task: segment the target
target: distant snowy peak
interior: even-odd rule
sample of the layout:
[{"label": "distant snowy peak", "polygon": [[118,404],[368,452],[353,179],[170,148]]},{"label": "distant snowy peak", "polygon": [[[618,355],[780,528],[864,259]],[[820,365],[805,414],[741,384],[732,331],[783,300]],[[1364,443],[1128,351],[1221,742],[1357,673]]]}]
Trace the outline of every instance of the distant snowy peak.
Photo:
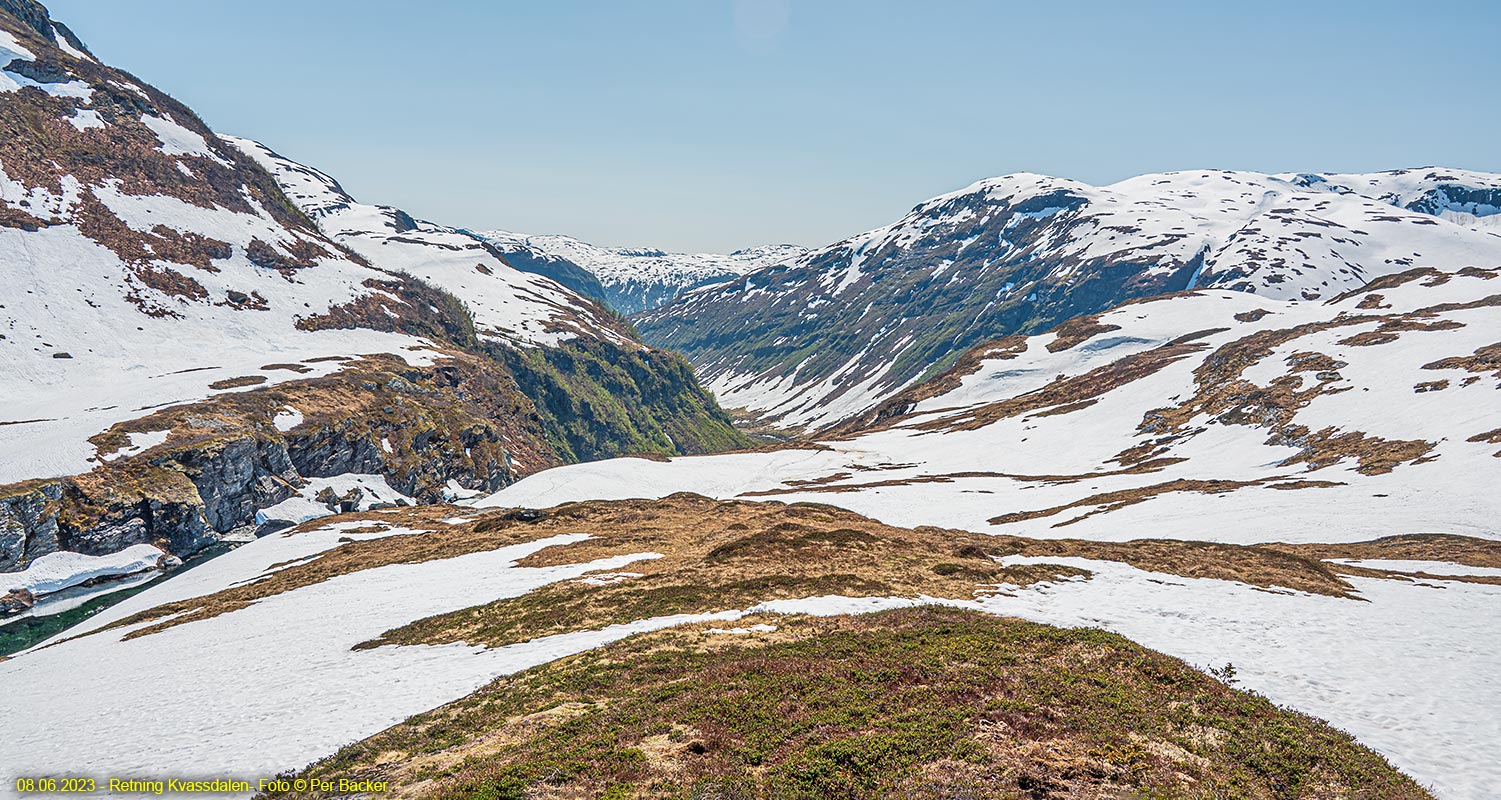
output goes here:
[{"label": "distant snowy peak", "polygon": [[739,275],[778,263],[784,263],[808,253],[806,248],[788,244],[763,246],[738,250],[729,254],[697,253],[675,253],[647,247],[601,247],[564,235],[532,235],[500,231],[488,231],[477,234],[493,242],[517,243],[570,259],[604,279],[623,280],[634,278],[655,278],[666,280],[681,276],[699,279],[729,274]]},{"label": "distant snowy peak", "polygon": [[473,313],[481,335],[522,345],[553,345],[573,337],[599,338],[621,345],[636,346],[630,336],[604,308],[548,277],[515,269],[496,248],[480,238],[454,228],[416,219],[399,208],[359,203],[335,179],[318,170],[288,159],[259,143],[239,137],[220,136],[267,168],[289,199],[327,235],[382,269],[410,274],[460,297]]},{"label": "distant snowy peak", "polygon": [[1076,315],[1095,313],[1135,298],[1198,288],[1228,288],[1282,300],[1323,300],[1357,288],[1374,279],[1420,266],[1448,269],[1501,266],[1501,176],[1437,167],[1366,174],[1282,174],[1205,170],[1143,175],[1103,187],[1028,172],[991,178],[923,202],[894,223],[849,238],[786,263],[698,289],[635,320],[647,342],[685,351],[726,404],[790,426],[819,426],[858,412],[930,370],[941,368],[969,346],[1000,335],[1038,333]]},{"label": "distant snowy peak", "polygon": [[807,255],[807,248],[789,244],[761,246],[739,250],[729,254],[693,253],[674,253],[652,248],[612,248],[596,246],[564,235],[530,235],[497,230],[476,234],[508,254],[519,253],[527,260],[549,265],[555,269],[561,264],[573,265],[595,276],[604,293],[602,297],[621,313],[632,314],[654,308],[670,301],[686,290],[736,277],[765,267],[791,262]]},{"label": "distant snowy peak", "polygon": [[[821,249],[812,256],[837,255],[845,260],[845,270],[824,275],[820,284],[838,290],[851,285],[862,265],[880,250],[922,247],[962,233],[967,244],[992,256],[1127,262],[1142,265],[1147,273],[1173,272],[1200,258],[1204,262],[1193,277],[1194,286],[1217,286],[1290,299],[1313,299],[1357,287],[1367,279],[1438,259],[1453,267],[1495,258],[1497,229],[1491,217],[1501,210],[1501,175],[1440,168],[1424,168],[1365,174],[1270,174],[1217,170],[1188,171],[1143,175],[1103,187],[1024,172],[988,179],[919,204],[901,220]],[[991,220],[1000,222],[997,251],[976,234],[988,231]],[[1007,236],[1007,231],[1027,229],[1027,236]],[[1430,217],[1439,217],[1455,227],[1440,225]]]}]

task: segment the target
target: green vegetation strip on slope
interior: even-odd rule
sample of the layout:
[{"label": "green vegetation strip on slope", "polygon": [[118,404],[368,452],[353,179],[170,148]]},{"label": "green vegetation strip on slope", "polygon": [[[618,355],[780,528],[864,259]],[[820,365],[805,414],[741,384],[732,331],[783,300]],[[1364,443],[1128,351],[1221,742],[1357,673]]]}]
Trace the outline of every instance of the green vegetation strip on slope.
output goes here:
[{"label": "green vegetation strip on slope", "polygon": [[687,362],[674,353],[658,350],[625,348],[598,340],[577,339],[549,348],[491,348],[491,355],[507,366],[538,410],[549,443],[567,463],[635,454],[673,455],[715,452],[747,447],[750,443],[708,392],[701,387]]},{"label": "green vegetation strip on slope", "polygon": [[770,617],[760,620],[780,626],[775,632],[728,636],[697,626],[644,635],[499,680],[463,700],[411,719],[308,768],[309,777],[389,780],[394,797],[491,800],[530,798],[1246,798],[1426,798],[1428,793],[1350,737],[1318,721],[1216,681],[1178,661],[1101,630],[1069,630],[953,609],[919,608],[852,617]]}]

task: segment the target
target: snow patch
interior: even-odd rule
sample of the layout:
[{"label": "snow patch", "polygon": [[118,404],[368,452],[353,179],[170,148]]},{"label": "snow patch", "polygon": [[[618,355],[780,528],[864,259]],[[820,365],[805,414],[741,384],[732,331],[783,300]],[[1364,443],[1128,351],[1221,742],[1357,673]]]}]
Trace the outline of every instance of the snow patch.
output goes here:
[{"label": "snow patch", "polygon": [[1406,572],[1418,572],[1433,575],[1462,576],[1484,576],[1501,577],[1501,568],[1479,567],[1441,561],[1418,560],[1374,559],[1327,559],[1330,563],[1367,569]]},{"label": "snow patch", "polygon": [[307,484],[291,498],[260,510],[256,514],[257,525],[273,521],[300,523],[338,513],[314,498],[325,489],[331,489],[337,497],[342,497],[357,487],[362,493],[355,510],[363,511],[378,503],[395,503],[398,499],[410,504],[416,504],[415,499],[390,487],[383,475],[373,474],[346,473],[338,476],[307,479]]},{"label": "snow patch", "polygon": [[126,433],[130,442],[124,447],[111,453],[102,453],[97,456],[101,461],[110,462],[122,457],[135,455],[165,442],[170,435],[170,430],[139,432]]},{"label": "snow patch", "polygon": [[80,131],[96,128],[106,128],[106,123],[98,112],[92,109],[79,108],[70,116],[66,118],[67,122]]},{"label": "snow patch", "polygon": [[57,551],[37,558],[24,570],[13,573],[0,573],[0,585],[9,590],[23,589],[37,595],[59,591],[97,578],[132,574],[156,568],[158,561],[165,555],[163,551],[149,544],[136,544],[115,553],[96,556],[66,551]]},{"label": "snow patch", "polygon": [[778,626],[763,623],[753,625],[748,627],[720,628],[716,627],[707,629],[705,633],[717,635],[745,635],[753,633],[766,633],[778,631]]},{"label": "snow patch", "polygon": [[287,406],[277,412],[273,418],[273,424],[277,430],[284,433],[290,431],[303,423],[304,419],[304,415],[298,410],[289,406]]},{"label": "snow patch", "polygon": [[140,121],[153,132],[162,143],[159,149],[167,155],[178,156],[193,156],[209,158],[227,167],[229,163],[214,153],[203,136],[181,125],[167,117],[159,117],[145,112]]},{"label": "snow patch", "polygon": [[[624,567],[641,556],[629,555],[543,569],[515,567],[516,561],[544,548],[581,541],[587,536],[571,534],[459,557],[364,570],[267,598],[233,612],[126,641],[129,628],[102,632],[97,629],[144,610],[261,577],[270,566],[331,549],[345,533],[323,529],[261,538],[129,598],[66,633],[80,638],[28,651],[0,664],[0,718],[7,720],[7,735],[0,738],[0,784],[8,791],[17,776],[86,766],[103,774],[150,774],[164,763],[208,764],[228,775],[268,775],[305,764],[413,715],[466,695],[495,678],[643,632],[682,623],[728,619],[730,614],[681,615],[550,637],[496,649],[464,645],[382,647],[356,651],[354,645],[421,618],[520,595],[547,584]],[[172,686],[172,713],[142,713],[141,686]],[[288,665],[298,665],[296,680],[288,680]]]}]

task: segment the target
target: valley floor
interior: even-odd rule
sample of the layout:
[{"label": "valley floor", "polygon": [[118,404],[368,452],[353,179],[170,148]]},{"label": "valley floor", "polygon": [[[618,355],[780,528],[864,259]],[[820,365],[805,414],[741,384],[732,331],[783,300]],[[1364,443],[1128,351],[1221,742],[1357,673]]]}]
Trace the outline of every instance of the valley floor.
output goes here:
[{"label": "valley floor", "polygon": [[[1105,560],[1094,542],[993,537],[935,528],[895,529],[829,506],[736,501],[677,495],[662,501],[579,502],[538,514],[439,506],[378,511],[320,520],[251,543],[120,603],[42,647],[0,663],[7,734],[0,742],[0,763],[15,774],[190,774],[209,764],[214,775],[267,776],[313,761],[419,713],[472,693],[496,677],[556,662],[638,633],[688,624],[696,637],[776,641],[776,626],[800,626],[797,616],[863,613],[934,604],[1070,627],[1104,628],[1203,668],[1235,667],[1234,680],[1270,700],[1331,721],[1445,799],[1482,799],[1501,779],[1493,749],[1501,734],[1491,709],[1501,706],[1501,642],[1490,622],[1501,596],[1501,548],[1481,539],[1411,540],[1389,550],[1410,554],[1442,546],[1469,569],[1430,560],[1374,560],[1370,546],[1348,545],[1325,551],[1151,542],[1121,545]],[[1214,750],[1205,775],[1257,770]],[[1298,751],[1299,769],[1334,769]]]}]

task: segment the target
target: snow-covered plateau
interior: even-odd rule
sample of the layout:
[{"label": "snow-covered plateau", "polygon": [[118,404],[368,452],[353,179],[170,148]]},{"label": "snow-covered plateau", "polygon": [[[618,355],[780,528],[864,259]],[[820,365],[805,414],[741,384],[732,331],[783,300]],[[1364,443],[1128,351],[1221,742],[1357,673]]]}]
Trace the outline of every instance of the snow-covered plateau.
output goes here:
[{"label": "snow-covered plateau", "polygon": [[814,447],[658,461],[627,459],[564,466],[531,476],[486,501],[498,505],[546,506],[574,500],[661,496],[687,490],[711,496],[825,502],[901,526],[927,524],[1000,534],[1116,540],[1157,536],[1241,543],[1268,541],[1355,541],[1389,534],[1435,531],[1501,539],[1491,487],[1501,482],[1494,347],[1501,340],[1500,281],[1494,271],[1436,273],[1329,302],[1279,300],[1225,290],[1205,290],[1129,304],[1099,316],[1085,339],[1058,332],[1004,341],[991,353],[982,345],[962,368],[891,400],[868,421]]}]

